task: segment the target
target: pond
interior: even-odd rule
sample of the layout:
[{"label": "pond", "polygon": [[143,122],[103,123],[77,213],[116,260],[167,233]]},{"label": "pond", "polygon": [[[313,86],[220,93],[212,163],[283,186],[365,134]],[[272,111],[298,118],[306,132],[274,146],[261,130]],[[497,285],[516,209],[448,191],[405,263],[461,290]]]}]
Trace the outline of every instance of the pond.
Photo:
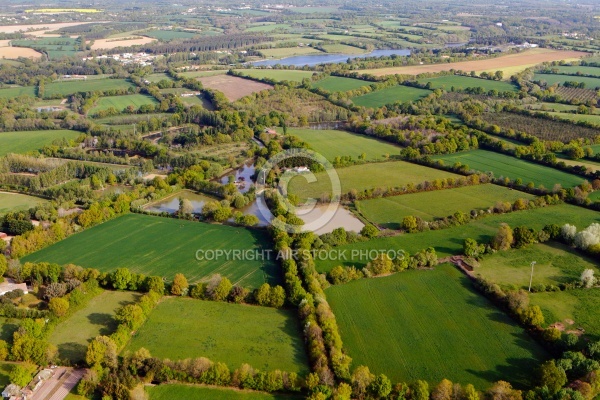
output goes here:
[{"label": "pond", "polygon": [[223,184],[228,184],[230,177],[232,175],[238,189],[242,193],[246,193],[251,189],[253,182],[252,178],[255,172],[255,167],[253,163],[249,162],[236,170],[221,177],[219,181]]},{"label": "pond", "polygon": [[349,59],[374,57],[389,56],[395,55],[400,56],[408,56],[411,54],[410,50],[403,49],[393,50],[387,49],[389,50],[375,50],[366,54],[325,54],[311,55],[297,56],[274,60],[266,60],[253,62],[252,65],[257,66],[272,66],[276,65],[301,67],[304,66],[313,66],[321,64],[334,63],[344,63]]},{"label": "pond", "polygon": [[151,203],[145,207],[145,211],[159,213],[166,212],[172,214],[179,210],[179,199],[181,198],[188,199],[191,203],[193,207],[194,213],[200,213],[204,205],[205,204],[210,201],[218,201],[218,199],[201,194],[199,194],[189,191],[182,191],[161,200],[157,202]]}]

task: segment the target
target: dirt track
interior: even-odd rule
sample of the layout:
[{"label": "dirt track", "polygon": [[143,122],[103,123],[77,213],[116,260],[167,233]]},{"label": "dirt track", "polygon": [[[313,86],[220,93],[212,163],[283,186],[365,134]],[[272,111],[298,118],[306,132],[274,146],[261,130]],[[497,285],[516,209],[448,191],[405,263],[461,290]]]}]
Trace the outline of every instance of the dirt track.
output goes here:
[{"label": "dirt track", "polygon": [[470,72],[471,71],[498,70],[512,67],[538,64],[543,62],[556,61],[573,58],[580,58],[588,53],[573,51],[563,51],[547,49],[533,49],[523,52],[499,57],[491,59],[468,61],[443,64],[425,65],[421,65],[364,70],[359,72],[371,74],[378,76],[396,74],[405,74],[414,75],[428,72],[433,73],[444,71],[452,69]]},{"label": "dirt track", "polygon": [[203,77],[199,78],[200,82],[207,88],[217,90],[223,93],[230,101],[234,101],[253,93],[272,88],[272,86],[267,84],[246,79],[228,75],[215,75],[217,76]]}]

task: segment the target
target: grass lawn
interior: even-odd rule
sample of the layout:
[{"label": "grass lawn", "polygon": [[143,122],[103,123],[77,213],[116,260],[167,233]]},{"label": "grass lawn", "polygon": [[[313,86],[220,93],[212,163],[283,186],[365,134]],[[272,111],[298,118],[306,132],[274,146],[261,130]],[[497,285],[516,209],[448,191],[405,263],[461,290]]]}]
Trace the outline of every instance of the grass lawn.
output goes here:
[{"label": "grass lawn", "polygon": [[19,319],[12,318],[0,317],[0,340],[3,340],[9,343],[12,343],[13,337],[13,333],[18,330],[21,320]]},{"label": "grass lawn", "polygon": [[405,216],[416,216],[428,221],[449,216],[457,211],[468,212],[475,209],[479,210],[491,207],[499,201],[512,202],[520,198],[525,199],[533,199],[535,196],[522,192],[491,184],[481,185],[410,194],[366,200],[357,202],[357,207],[364,216],[369,220],[385,227],[397,230]]},{"label": "grass lawn", "polygon": [[558,83],[562,85],[567,81],[584,83],[586,89],[594,89],[600,86],[600,78],[587,77],[575,76],[556,74],[534,74],[533,81],[545,81],[547,84],[552,85]]},{"label": "grass lawn", "polygon": [[112,107],[121,112],[130,105],[133,105],[136,110],[140,108],[143,105],[155,105],[159,102],[153,97],[148,95],[136,94],[131,95],[102,97],[96,102],[96,104],[89,112],[90,116],[102,111],[106,110]]},{"label": "grass lawn", "polygon": [[14,193],[0,192],[0,215],[10,212],[17,211],[24,211],[37,206],[43,204],[47,203],[47,201],[36,197],[20,194]]},{"label": "grass lawn", "polygon": [[495,177],[508,177],[513,180],[520,177],[525,185],[532,181],[537,186],[542,185],[551,190],[556,183],[560,184],[565,188],[572,187],[581,184],[584,179],[580,177],[555,169],[499,153],[478,149],[478,150],[432,157],[438,160],[444,160],[446,165],[452,165],[459,162],[470,167],[470,169],[485,172],[493,172]]},{"label": "grass lawn", "polygon": [[418,82],[423,83],[431,82],[432,88],[436,89],[439,88],[443,88],[448,91],[453,87],[457,89],[473,88],[482,87],[485,91],[496,90],[502,92],[510,91],[515,92],[518,90],[516,86],[508,82],[491,80],[455,75],[448,75],[439,77],[423,79]]},{"label": "grass lawn", "polygon": [[270,242],[266,233],[258,230],[180,220],[136,214],[128,214],[79,233],[49,247],[25,257],[23,261],[37,262],[46,261],[61,264],[71,263],[108,272],[120,267],[127,267],[133,272],[161,276],[171,280],[176,273],[183,273],[192,283],[218,273],[245,287],[256,288],[265,282],[280,283],[280,270],[273,262],[264,262],[260,260],[232,261],[222,258],[214,260],[196,260],[196,251],[201,250],[259,250],[269,248]]},{"label": "grass lawn", "polygon": [[[585,330],[585,334],[593,340],[600,340],[600,320],[597,316],[597,306],[600,302],[600,289],[595,288],[593,289],[581,289],[558,292],[553,292],[535,293],[530,295],[530,304],[540,306],[544,314],[546,324],[549,325],[555,322],[563,322],[567,330],[574,330],[581,327]],[[575,322],[572,326],[564,320],[571,320]]]},{"label": "grass lawn", "polygon": [[127,346],[126,350],[135,351],[142,347],[147,348],[154,357],[176,360],[191,358],[206,357],[212,360],[226,363],[233,370],[245,362],[263,371],[278,370],[301,373],[308,372],[307,359],[301,334],[301,330],[294,311],[262,307],[198,300],[187,298],[170,298],[161,302],[152,313],[147,321],[138,331]]},{"label": "grass lawn", "polygon": [[25,87],[20,87],[0,88],[0,98],[9,99],[14,98],[25,95],[32,97],[36,97],[36,88],[33,86],[23,86]]},{"label": "grass lawn", "polygon": [[40,150],[45,146],[52,144],[55,140],[59,140],[64,138],[70,140],[76,138],[83,133],[70,130],[39,130],[35,131],[24,131],[0,132],[0,157],[10,153],[25,153]]},{"label": "grass lawn", "polygon": [[506,380],[521,388],[529,383],[533,369],[548,357],[544,350],[507,316],[501,312],[474,290],[468,278],[452,266],[445,264],[429,271],[409,271],[382,278],[365,279],[329,288],[326,292],[328,300],[337,318],[344,344],[355,365],[367,365],[374,374],[384,373],[394,382],[409,382],[423,378],[434,385],[445,378],[463,384],[471,383],[482,391],[498,380]]},{"label": "grass lawn", "polygon": [[343,92],[360,88],[361,87],[370,85],[374,82],[350,78],[334,76],[330,76],[326,78],[313,83],[312,87],[326,90],[330,92]]},{"label": "grass lawn", "polygon": [[149,400],[170,400],[175,399],[198,400],[277,400],[295,398],[290,396],[249,391],[244,391],[227,388],[207,387],[178,384],[165,384],[154,386],[147,386],[145,389],[149,396]]},{"label": "grass lawn", "polygon": [[[340,180],[342,193],[346,193],[353,189],[362,190],[381,187],[402,186],[411,183],[417,184],[427,180],[433,180],[452,176],[459,177],[452,173],[401,161],[358,165],[342,168],[336,170]],[[331,184],[327,172],[315,173],[316,182],[309,183],[302,175],[292,178],[289,184],[289,192],[298,195],[301,199],[314,198],[320,198],[322,194],[327,194],[331,192]]]},{"label": "grass lawn", "polygon": [[527,289],[531,275],[530,262],[535,261],[533,284],[553,284],[568,283],[578,280],[585,269],[594,269],[598,275],[597,263],[573,250],[569,247],[556,242],[536,243],[523,249],[514,249],[498,252],[485,257],[481,262],[481,267],[475,271],[485,278],[502,285],[513,285]]},{"label": "grass lawn", "polygon": [[[341,246],[336,249],[349,251],[354,250],[358,251],[371,249],[394,250],[403,250],[412,254],[422,249],[432,246],[436,249],[439,258],[457,254],[462,254],[464,239],[470,238],[487,243],[494,237],[501,223],[506,223],[513,228],[522,225],[539,230],[548,224],[556,223],[560,226],[566,223],[575,224],[580,230],[595,222],[600,222],[600,213],[572,205],[563,204],[554,206],[485,217],[462,226],[455,227],[374,239],[366,242],[362,242]],[[317,260],[317,268],[318,272],[326,272],[338,265],[355,266],[362,269],[370,260],[356,258],[352,259],[349,252],[346,260]]]},{"label": "grass lawn", "polygon": [[133,83],[125,79],[92,79],[88,80],[83,80],[61,81],[51,83],[46,85],[44,97],[48,98],[58,96],[65,96],[76,93],[83,92],[105,91],[126,89],[136,87]]},{"label": "grass lawn", "polygon": [[428,95],[432,92],[429,90],[399,85],[368,93],[351,99],[353,103],[359,106],[375,108],[388,104],[399,102],[415,101]]},{"label": "grass lawn", "polygon": [[101,335],[109,335],[115,331],[119,323],[113,319],[115,313],[121,306],[134,303],[140,295],[134,292],[105,291],[88,302],[86,307],[77,311],[66,320],[58,325],[51,334],[49,341],[58,347],[59,355],[60,359],[68,359],[72,362],[84,361],[88,343],[95,337]]},{"label": "grass lawn", "polygon": [[267,78],[272,79],[277,81],[281,81],[302,82],[303,79],[312,77],[313,73],[312,71],[290,70],[262,69],[246,69],[244,70],[235,70],[236,72],[241,73],[246,76],[259,79]]},{"label": "grass lawn", "polygon": [[384,160],[386,155],[391,156],[398,155],[401,148],[392,144],[363,135],[337,130],[322,130],[295,128],[288,128],[288,134],[296,136],[308,143],[314,150],[333,162],[336,156],[351,156],[356,160],[365,152],[368,160]]}]

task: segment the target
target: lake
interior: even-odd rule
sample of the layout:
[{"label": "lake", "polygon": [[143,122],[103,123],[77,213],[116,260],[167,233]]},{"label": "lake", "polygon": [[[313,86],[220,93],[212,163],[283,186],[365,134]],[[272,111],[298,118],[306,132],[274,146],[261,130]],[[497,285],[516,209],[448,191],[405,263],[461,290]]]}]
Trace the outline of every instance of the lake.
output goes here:
[{"label": "lake", "polygon": [[223,184],[229,183],[230,176],[232,176],[240,193],[247,193],[251,189],[253,182],[252,178],[255,172],[255,167],[253,163],[249,162],[236,170],[221,177],[219,181]]},{"label": "lake", "polygon": [[202,194],[198,194],[190,191],[183,191],[154,203],[149,204],[145,207],[145,211],[160,213],[165,212],[172,214],[179,210],[179,198],[187,199],[190,201],[193,207],[194,213],[200,213],[204,205],[205,204],[210,201],[219,201],[219,200]]},{"label": "lake", "polygon": [[393,50],[375,50],[370,53],[362,54],[324,54],[312,55],[296,56],[275,60],[268,60],[253,62],[252,65],[257,66],[273,66],[277,65],[302,67],[303,66],[313,66],[321,64],[334,63],[344,63],[349,59],[375,57],[398,55],[396,56],[408,56],[411,54],[410,50],[403,49]]}]

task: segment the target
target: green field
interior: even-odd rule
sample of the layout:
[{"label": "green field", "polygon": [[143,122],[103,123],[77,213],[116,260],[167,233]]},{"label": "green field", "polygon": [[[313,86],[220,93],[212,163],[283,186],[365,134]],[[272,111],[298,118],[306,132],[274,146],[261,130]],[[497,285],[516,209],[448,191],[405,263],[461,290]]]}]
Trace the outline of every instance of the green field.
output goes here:
[{"label": "green field", "polygon": [[431,82],[431,86],[433,89],[442,88],[448,91],[453,87],[457,89],[475,88],[480,87],[486,91],[495,90],[502,92],[510,91],[515,92],[518,90],[516,86],[508,82],[491,80],[457,75],[447,75],[438,77],[419,80],[420,83],[426,83]]},{"label": "green field", "polygon": [[322,54],[321,51],[312,47],[299,47],[290,47],[262,49],[260,51],[265,57],[272,58],[282,58],[294,56],[305,55],[318,54]]},{"label": "green field", "polygon": [[424,379],[435,385],[444,378],[463,384],[472,383],[482,391],[498,380],[506,380],[521,388],[529,383],[534,367],[548,357],[544,350],[507,316],[502,313],[474,290],[468,278],[452,266],[444,264],[431,271],[409,271],[382,278],[361,280],[342,285],[333,286],[326,291],[328,300],[337,318],[344,344],[355,365],[367,365],[374,374],[384,373],[394,382],[411,382],[418,379]]},{"label": "green field", "polygon": [[350,78],[334,76],[330,76],[326,78],[313,83],[313,88],[318,88],[332,92],[343,92],[357,89],[364,86],[370,86],[373,82],[362,80]]},{"label": "green field", "polygon": [[175,39],[188,39],[193,37],[198,36],[198,33],[190,32],[175,30],[152,30],[143,32],[144,35],[152,38],[160,40],[167,41]]},{"label": "green field", "polygon": [[10,45],[21,47],[28,47],[40,51],[40,50],[46,52],[51,60],[74,56],[80,49],[80,47],[78,39],[67,37],[59,37],[55,38],[40,38],[32,39],[12,40]]},{"label": "green field", "polygon": [[554,112],[547,112],[551,115],[565,120],[579,122],[586,122],[598,125],[600,125],[600,115],[575,114],[568,113]]},{"label": "green field", "polygon": [[584,83],[586,89],[594,89],[600,86],[600,78],[585,77],[565,75],[555,74],[534,74],[533,81],[545,81],[547,84],[552,85],[558,83],[562,85],[568,81]]},{"label": "green field", "polygon": [[333,130],[322,130],[295,128],[288,128],[288,134],[296,136],[309,144],[312,149],[326,157],[329,161],[333,162],[336,156],[351,156],[356,161],[365,152],[367,160],[382,160],[386,158],[386,155],[391,156],[398,155],[401,148],[392,144],[363,135],[350,133],[345,131]]},{"label": "green field", "polygon": [[[417,184],[427,180],[432,180],[454,176],[459,177],[452,173],[400,161],[359,165],[336,169],[340,180],[342,193],[346,193],[353,189],[362,190],[381,187],[402,186],[411,183]],[[292,178],[289,185],[289,192],[298,195],[301,199],[314,198],[319,199],[322,194],[331,193],[331,183],[326,172],[315,173],[316,182],[309,183],[302,175]]]},{"label": "green field", "polygon": [[244,70],[235,70],[236,72],[241,73],[246,76],[258,79],[266,78],[275,80],[280,81],[303,82],[301,81],[306,78],[310,79],[314,73],[312,71],[290,70],[261,69],[246,69]]},{"label": "green field", "polygon": [[[594,222],[600,222],[600,213],[572,205],[563,204],[533,210],[521,211],[498,215],[493,215],[476,220],[465,225],[443,229],[379,238],[338,247],[338,249],[347,251],[356,250],[382,249],[403,250],[411,254],[431,246],[435,248],[439,257],[446,257],[451,255],[462,254],[464,240],[471,237],[479,242],[489,243],[497,232],[500,225],[506,222],[510,227],[525,226],[539,230],[548,224],[556,224],[560,226],[569,223],[577,226],[581,229],[588,226]],[[360,269],[365,266],[370,259],[354,258],[348,256],[346,260],[317,260],[317,268],[318,272],[327,272],[337,265],[355,266]]]},{"label": "green field", "polygon": [[148,80],[149,82],[156,83],[162,81],[162,80],[173,81],[173,77],[172,79],[167,73],[155,73],[144,77],[144,79]]},{"label": "green field", "polygon": [[159,102],[153,97],[148,95],[136,94],[132,94],[132,95],[101,97],[93,108],[89,112],[90,116],[110,108],[114,108],[121,113],[128,105],[133,105],[136,110],[140,108],[143,105],[155,105]]},{"label": "green field", "polygon": [[71,263],[85,267],[98,269],[103,272],[111,271],[120,267],[127,267],[133,272],[161,276],[171,280],[176,273],[184,273],[190,282],[195,282],[218,273],[245,287],[256,288],[265,282],[278,283],[280,279],[279,269],[274,263],[252,260],[231,262],[224,257],[213,260],[196,260],[196,251],[201,250],[253,250],[268,249],[270,242],[267,235],[261,231],[217,225],[136,214],[130,214],[112,220],[72,236],[56,244],[25,257],[23,261],[37,262],[46,261],[61,264]]},{"label": "green field", "polygon": [[23,86],[25,87],[20,87],[0,88],[0,98],[7,99],[15,98],[16,97],[26,95],[32,97],[36,97],[36,88],[33,86]]},{"label": "green field", "polygon": [[288,396],[248,391],[243,391],[224,388],[195,386],[178,384],[165,384],[154,386],[146,386],[145,389],[149,396],[149,400],[170,400],[175,399],[198,400],[283,400],[293,398]]},{"label": "green field", "polygon": [[[566,330],[574,330],[580,327],[585,330],[585,334],[593,340],[600,340],[600,320],[597,316],[597,307],[600,301],[600,289],[596,288],[592,289],[581,289],[558,292],[535,293],[530,295],[530,304],[539,305],[544,313],[545,320],[547,325],[557,322],[563,322]],[[575,323],[571,326],[566,320],[571,320]]]},{"label": "green field", "polygon": [[291,28],[292,27],[288,24],[269,24],[265,25],[257,25],[246,29],[246,32],[271,32],[277,30],[286,30]]},{"label": "green field", "polygon": [[482,172],[492,172],[496,178],[503,177],[508,177],[513,180],[521,178],[525,185],[532,181],[537,186],[542,185],[548,189],[552,189],[555,184],[559,183],[565,188],[575,186],[581,184],[584,179],[580,177],[555,169],[537,164],[499,153],[483,150],[476,150],[466,152],[437,156],[432,157],[435,159],[444,161],[446,165],[453,165],[457,162],[467,165],[470,169]]},{"label": "green field", "polygon": [[419,217],[427,221],[432,221],[437,218],[443,218],[451,215],[458,211],[467,213],[473,210],[485,210],[495,205],[498,201],[513,202],[518,199],[534,199],[532,195],[503,187],[489,184],[410,194],[366,200],[357,202],[357,207],[363,216],[372,222],[390,229],[399,229],[404,216],[412,216]]},{"label": "green field", "polygon": [[596,67],[588,66],[552,66],[551,69],[557,69],[559,74],[575,74],[579,73],[585,75],[595,76],[600,77],[600,68]]},{"label": "green field", "polygon": [[83,92],[87,92],[117,90],[127,89],[136,87],[133,83],[125,79],[92,79],[88,80],[78,80],[54,82],[46,85],[45,92],[45,98],[60,96],[65,96],[76,93]]},{"label": "green field", "polygon": [[540,243],[521,249],[514,249],[498,252],[484,258],[476,272],[485,278],[502,285],[513,285],[527,289],[531,273],[530,262],[535,261],[533,284],[550,284],[557,285],[561,283],[568,283],[579,280],[582,272],[586,269],[594,269],[598,275],[597,263],[594,263],[592,259],[587,258],[576,252],[567,246],[554,242]]},{"label": "green field", "polygon": [[77,131],[67,130],[41,130],[37,131],[26,131],[0,132],[0,157],[10,153],[26,153],[41,150],[44,146],[52,144],[56,140],[66,139],[71,140],[76,138],[82,133]]},{"label": "green field", "polygon": [[364,95],[355,97],[351,99],[353,103],[359,106],[375,108],[388,104],[399,102],[415,101],[428,95],[432,92],[429,90],[399,85],[368,93]]},{"label": "green field", "polygon": [[180,75],[187,78],[192,78],[205,77],[218,75],[222,75],[227,73],[227,70],[202,70],[200,71],[193,71],[181,72]]},{"label": "green field", "polygon": [[121,306],[134,303],[140,295],[134,292],[127,292],[105,291],[91,300],[90,300],[86,307],[77,311],[66,320],[59,324],[50,335],[49,342],[57,346],[59,353],[59,357],[63,359],[68,359],[72,362],[79,362],[84,360],[88,344],[93,338],[100,335],[104,335],[108,336],[116,330],[118,323],[113,317],[115,313]]},{"label": "green field", "polygon": [[35,197],[21,194],[13,193],[0,192],[0,215],[8,212],[19,211],[25,211],[42,204],[44,204],[48,201]]},{"label": "green field", "polygon": [[326,44],[321,46],[325,51],[329,53],[344,54],[362,54],[368,52],[361,48],[344,44],[338,43],[335,44]]},{"label": "green field", "polygon": [[204,357],[227,364],[232,370],[246,363],[263,371],[280,370],[305,374],[308,370],[307,359],[301,334],[301,329],[293,311],[262,307],[198,300],[187,298],[170,298],[161,302],[152,313],[147,321],[137,332],[125,349],[135,351],[142,347],[147,348],[154,357],[176,360]]}]

